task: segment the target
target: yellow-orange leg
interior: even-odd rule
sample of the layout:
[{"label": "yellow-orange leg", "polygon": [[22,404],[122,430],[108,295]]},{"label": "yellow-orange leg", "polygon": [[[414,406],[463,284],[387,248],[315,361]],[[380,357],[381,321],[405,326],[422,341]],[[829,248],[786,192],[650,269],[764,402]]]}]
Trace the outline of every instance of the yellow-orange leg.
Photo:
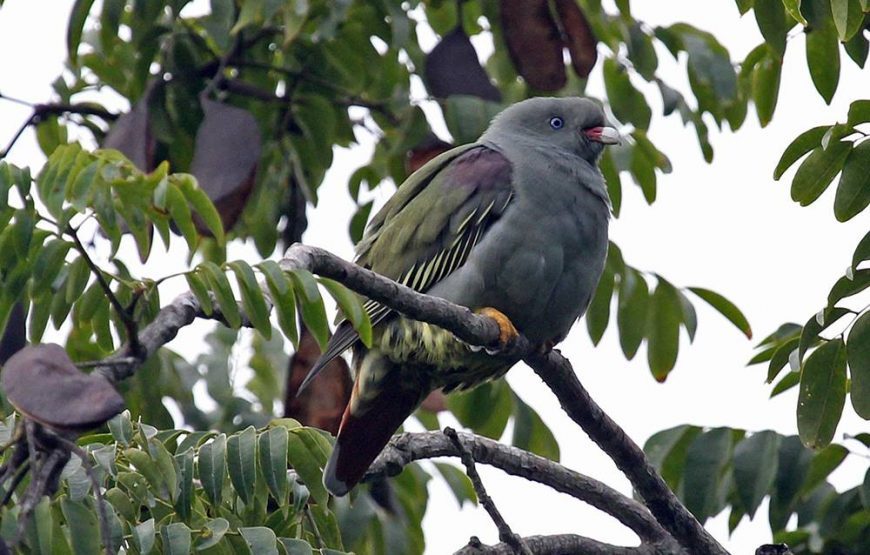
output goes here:
[{"label": "yellow-orange leg", "polygon": [[497,324],[499,328],[499,340],[500,348],[504,349],[513,343],[519,335],[518,332],[508,317],[497,309],[490,307],[484,307],[475,312],[481,315],[486,316],[494,320]]}]

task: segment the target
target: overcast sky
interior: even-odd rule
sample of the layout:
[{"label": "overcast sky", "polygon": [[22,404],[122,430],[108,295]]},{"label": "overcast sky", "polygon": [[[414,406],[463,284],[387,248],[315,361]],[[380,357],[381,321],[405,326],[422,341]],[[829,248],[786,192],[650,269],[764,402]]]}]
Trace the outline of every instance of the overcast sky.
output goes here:
[{"label": "overcast sky", "polygon": [[[683,128],[678,117],[654,118],[649,138],[672,159],[674,173],[660,178],[657,203],[647,207],[639,190],[623,178],[624,196],[621,218],[612,222],[611,233],[630,265],[661,274],[678,286],[697,285],[714,289],[737,303],[746,312],[758,340],[785,321],[803,322],[824,305],[828,289],[845,271],[856,243],[870,225],[866,212],[846,224],[837,223],[832,214],[833,187],[812,206],[804,209],[789,200],[789,172],[783,182],[772,181],[772,170],[784,148],[797,134],[813,126],[844,120],[850,101],[865,95],[870,80],[844,57],[840,86],[830,107],[825,105],[812,86],[804,59],[804,41],[800,34],[789,43],[775,120],[762,131],[752,110],[738,133],[710,131],[716,158],[711,166],[703,161],[692,128]],[[796,389],[771,401],[763,367],[745,367],[753,345],[717,313],[698,302],[699,329],[694,345],[688,345],[683,334],[678,364],[665,384],[657,384],[649,374],[643,349],[630,364],[622,356],[614,329],[609,329],[598,348],[591,346],[583,324],[578,325],[561,347],[598,403],[641,445],[654,432],[683,423],[795,433]],[[7,0],[0,10],[0,93],[34,102],[51,101],[50,83],[62,69],[66,21],[71,1]],[[513,530],[523,535],[575,532],[616,543],[631,543],[632,535],[616,521],[568,497],[482,467],[483,480]],[[519,364],[507,378],[524,399],[534,406],[557,434],[565,465],[630,493],[630,485],[605,455],[562,413],[556,400],[531,371]],[[738,60],[762,40],[751,15],[741,19],[732,0],[635,2],[633,16],[654,26],[684,21],[713,32]],[[369,155],[365,146],[338,155],[319,196],[328,200],[310,212],[306,242],[325,247],[349,259],[353,252],[344,225],[353,207],[346,191],[346,179]],[[452,496],[437,479],[430,489],[432,498],[425,522],[428,554],[451,552],[475,534],[488,544],[497,541],[497,532],[483,509],[469,508],[459,514]],[[732,538],[728,539],[725,514],[707,525],[733,553],[749,553],[769,539],[765,503],[752,523],[744,522]],[[0,144],[4,145],[30,111],[0,99]],[[11,162],[38,168],[43,160],[32,133],[28,131],[9,156]],[[841,490],[861,481],[867,463],[851,457],[832,477]],[[662,50],[660,76],[688,92],[684,71]],[[837,435],[868,428],[848,404]],[[171,271],[171,255],[150,270],[153,276]],[[589,93],[603,98],[603,86],[596,77],[589,84]],[[169,346],[176,348],[199,333],[191,329]],[[660,113],[660,97],[650,89],[649,100],[654,112]],[[386,186],[377,196],[381,201],[391,192]]]}]

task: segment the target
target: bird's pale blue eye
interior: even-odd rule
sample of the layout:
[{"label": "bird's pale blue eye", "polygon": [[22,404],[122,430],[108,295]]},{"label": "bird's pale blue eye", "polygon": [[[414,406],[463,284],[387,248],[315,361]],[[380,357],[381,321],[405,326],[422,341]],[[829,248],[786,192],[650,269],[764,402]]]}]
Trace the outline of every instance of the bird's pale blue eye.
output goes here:
[{"label": "bird's pale blue eye", "polygon": [[549,121],[549,124],[552,129],[557,130],[561,129],[564,125],[564,121],[561,117],[555,116],[556,117],[552,117]]}]

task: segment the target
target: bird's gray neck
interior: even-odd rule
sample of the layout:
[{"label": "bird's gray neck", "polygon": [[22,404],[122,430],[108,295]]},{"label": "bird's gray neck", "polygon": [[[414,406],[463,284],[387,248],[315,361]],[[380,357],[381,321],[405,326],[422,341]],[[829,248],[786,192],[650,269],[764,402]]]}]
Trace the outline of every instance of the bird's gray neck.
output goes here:
[{"label": "bird's gray neck", "polygon": [[[538,141],[527,140],[523,137],[516,137],[509,141],[494,140],[484,135],[481,139],[481,143],[502,153],[515,164],[519,163],[540,165],[533,170],[563,175],[567,177],[571,186],[578,184],[591,192],[605,204],[609,210],[611,204],[604,179],[596,164],[588,161],[574,152],[552,145],[543,145]],[[523,171],[523,169],[514,167],[514,171]]]}]

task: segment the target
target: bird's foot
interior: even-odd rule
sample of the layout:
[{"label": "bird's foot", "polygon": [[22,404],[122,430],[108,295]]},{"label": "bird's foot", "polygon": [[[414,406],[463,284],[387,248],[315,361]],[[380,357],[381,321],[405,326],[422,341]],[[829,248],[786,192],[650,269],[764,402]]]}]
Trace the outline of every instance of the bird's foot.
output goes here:
[{"label": "bird's foot", "polygon": [[519,335],[519,333],[514,326],[508,317],[497,309],[490,307],[484,307],[476,311],[476,313],[493,319],[499,327],[499,344],[496,350],[487,349],[488,354],[494,354],[506,350],[512,345]]}]

